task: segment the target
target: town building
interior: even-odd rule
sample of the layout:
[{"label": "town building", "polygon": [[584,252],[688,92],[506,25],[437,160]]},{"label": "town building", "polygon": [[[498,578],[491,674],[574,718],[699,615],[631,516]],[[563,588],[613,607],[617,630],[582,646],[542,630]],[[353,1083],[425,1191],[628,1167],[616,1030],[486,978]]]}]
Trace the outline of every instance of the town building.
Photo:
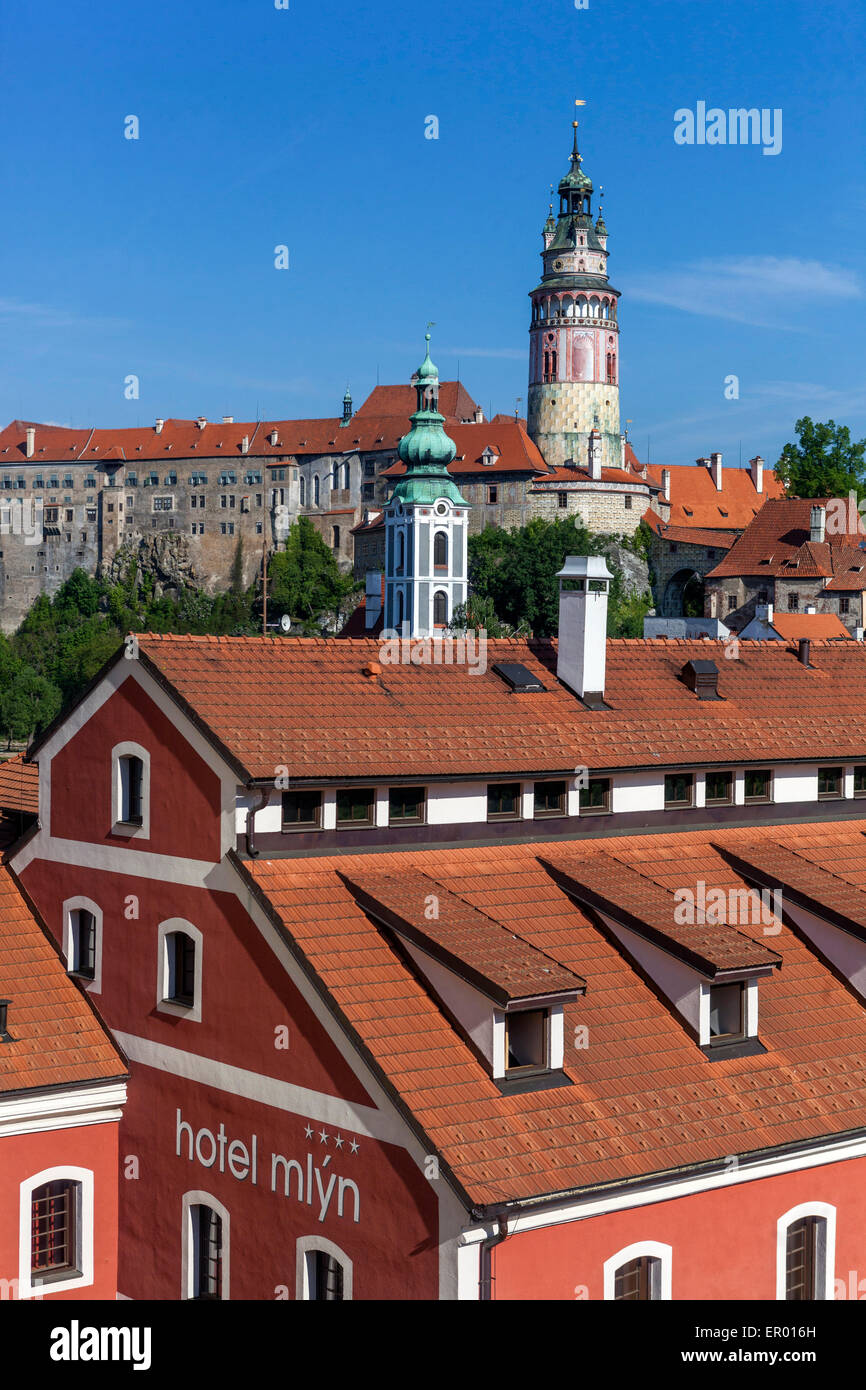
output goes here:
[{"label": "town building", "polygon": [[866,1174],[866,1000],[864,994],[866,835],[866,648],[858,642],[742,643],[735,658],[721,642],[603,641],[608,578],[596,557],[579,557],[560,574],[560,640],[457,642],[140,636],[29,752],[39,771],[39,824],[11,854],[13,870],[59,944],[82,900],[95,919],[101,1014],[135,1067],[122,1129],[122,1153],[140,1158],[139,1180],[121,1183],[119,1293],[134,1299],[795,1300],[841,1298],[866,1257],[861,1195]]},{"label": "town building", "polygon": [[[70,904],[69,937],[64,945],[49,934],[6,862],[0,862],[0,1203],[0,1300],[114,1300],[117,1290],[119,1151],[119,1125],[126,1094],[127,1062],[97,1014],[87,990],[98,990],[92,953],[92,918],[84,902]],[[0,765],[0,852],[19,839],[23,826],[35,828],[38,770],[17,758]]]},{"label": "town building", "polygon": [[866,582],[866,551],[858,531],[837,531],[828,527],[826,499],[776,499],[768,501],[723,558],[707,573],[705,614],[723,619],[730,627],[742,630],[769,604],[776,613],[836,614],[851,633],[863,635]]}]

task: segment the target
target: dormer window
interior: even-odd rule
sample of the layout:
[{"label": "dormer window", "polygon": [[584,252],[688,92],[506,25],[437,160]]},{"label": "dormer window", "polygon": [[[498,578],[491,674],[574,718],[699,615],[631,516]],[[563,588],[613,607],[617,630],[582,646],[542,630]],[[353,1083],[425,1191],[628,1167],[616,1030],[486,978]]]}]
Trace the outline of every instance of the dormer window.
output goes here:
[{"label": "dormer window", "polygon": [[711,1043],[728,1043],[743,1039],[745,1032],[745,984],[741,981],[735,983],[709,986],[709,1030]]},{"label": "dormer window", "polygon": [[525,1075],[547,1069],[549,1062],[548,1029],[549,1014],[547,1010],[537,1009],[505,1014],[504,1024],[505,1030],[506,1076],[510,1078]]}]

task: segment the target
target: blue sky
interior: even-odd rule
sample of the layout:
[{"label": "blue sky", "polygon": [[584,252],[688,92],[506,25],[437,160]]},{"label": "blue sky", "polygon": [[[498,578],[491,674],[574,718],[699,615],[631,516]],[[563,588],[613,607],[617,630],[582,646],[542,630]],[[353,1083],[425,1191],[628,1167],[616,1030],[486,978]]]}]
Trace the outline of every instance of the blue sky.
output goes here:
[{"label": "blue sky", "polygon": [[[862,83],[866,28],[861,0],[712,0],[593,0],[581,11],[569,0],[441,0],[435,5],[298,0],[279,11],[271,0],[47,0],[2,9],[5,95],[0,159],[6,216],[0,247],[0,417],[108,426],[149,422],[157,416],[267,418],[336,415],[348,380],[359,403],[376,382],[406,381],[420,358],[426,322],[434,320],[434,356],[444,377],[460,376],[485,410],[525,410],[528,292],[536,282],[549,186],[566,172],[575,96],[588,102],[580,115],[584,167],[605,190],[612,281],[621,291],[621,397],[638,453],[660,463],[686,463],[717,448],[731,464],[759,453],[773,463],[801,413],[841,421],[866,436],[866,187]],[[706,106],[782,108],[782,150],[773,157],[758,147],[675,144],[674,112]],[[274,269],[274,247],[289,246],[290,269]],[[140,139],[124,139],[126,116],[139,117]],[[439,140],[424,139],[427,116],[439,117]],[[727,376],[739,377],[739,400],[724,399]],[[124,381],[139,377],[140,399],[125,400]]]}]

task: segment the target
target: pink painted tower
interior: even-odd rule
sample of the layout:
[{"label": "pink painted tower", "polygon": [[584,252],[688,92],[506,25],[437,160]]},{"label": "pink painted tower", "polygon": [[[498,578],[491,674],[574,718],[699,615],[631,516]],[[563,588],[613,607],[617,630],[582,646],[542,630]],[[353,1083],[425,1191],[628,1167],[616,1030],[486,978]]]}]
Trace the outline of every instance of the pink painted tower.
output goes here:
[{"label": "pink painted tower", "polygon": [[592,212],[593,183],[583,170],[575,120],[570,169],[559,185],[559,216],[554,218],[552,205],[543,233],[543,273],[541,282],[531,293],[528,429],[549,465],[571,464],[589,468],[593,477],[600,477],[600,468],[624,467],[624,439],[620,432],[618,292],[607,280],[607,231],[601,209],[594,223]]}]

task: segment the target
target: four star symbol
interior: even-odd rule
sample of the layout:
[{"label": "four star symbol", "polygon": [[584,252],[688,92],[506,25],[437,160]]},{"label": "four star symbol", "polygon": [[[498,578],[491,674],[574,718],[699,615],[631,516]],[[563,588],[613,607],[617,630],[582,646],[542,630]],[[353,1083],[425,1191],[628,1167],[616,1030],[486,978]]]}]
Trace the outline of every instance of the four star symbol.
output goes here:
[{"label": "four star symbol", "polygon": [[[340,1133],[333,1135],[335,1145],[338,1150],[342,1150],[347,1141]],[[349,1141],[349,1152],[354,1155],[359,1152],[359,1144],[354,1138]],[[327,1144],[329,1137],[331,1137],[323,1127],[318,1133],[320,1143]],[[316,1131],[315,1132],[308,1122],[305,1127],[304,1133],[307,1140],[312,1140]]]}]

